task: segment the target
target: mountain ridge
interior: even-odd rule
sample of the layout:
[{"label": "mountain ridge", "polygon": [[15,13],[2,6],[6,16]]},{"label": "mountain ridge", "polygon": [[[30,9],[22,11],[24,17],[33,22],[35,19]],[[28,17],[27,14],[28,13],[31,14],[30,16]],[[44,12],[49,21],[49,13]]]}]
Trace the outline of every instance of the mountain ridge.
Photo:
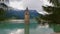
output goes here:
[{"label": "mountain ridge", "polygon": [[[6,17],[8,18],[17,17],[19,19],[24,19],[24,16],[25,10],[8,10],[6,13]],[[29,10],[30,15],[30,19],[31,18],[38,16],[40,14],[35,10]]]}]

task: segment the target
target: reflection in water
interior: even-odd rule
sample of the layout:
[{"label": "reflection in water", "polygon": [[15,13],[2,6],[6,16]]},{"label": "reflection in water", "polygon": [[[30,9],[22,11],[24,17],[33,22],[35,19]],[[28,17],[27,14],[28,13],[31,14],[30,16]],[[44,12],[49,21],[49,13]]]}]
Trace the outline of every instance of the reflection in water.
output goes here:
[{"label": "reflection in water", "polygon": [[16,30],[12,30],[9,34],[24,34],[24,29],[14,29]]},{"label": "reflection in water", "polygon": [[48,27],[48,25],[44,25],[44,26],[39,25],[36,30],[38,34],[39,33],[44,34],[49,34],[54,33],[53,29]]},{"label": "reflection in water", "polygon": [[[6,23],[4,24],[0,24],[0,34],[24,34],[24,23],[7,23],[9,24]],[[43,26],[39,25],[36,24],[38,23],[31,23],[30,26],[30,31],[29,29],[30,34],[47,34],[54,33],[53,29],[51,27],[50,29],[48,25]]]},{"label": "reflection in water", "polygon": [[[40,26],[42,27],[39,26],[35,29],[30,29],[30,34],[49,34],[54,33],[53,29],[45,26]],[[14,29],[16,30],[11,30],[9,34],[24,34],[24,29]]]},{"label": "reflection in water", "polygon": [[24,34],[24,29],[1,29],[0,32],[0,34]]}]

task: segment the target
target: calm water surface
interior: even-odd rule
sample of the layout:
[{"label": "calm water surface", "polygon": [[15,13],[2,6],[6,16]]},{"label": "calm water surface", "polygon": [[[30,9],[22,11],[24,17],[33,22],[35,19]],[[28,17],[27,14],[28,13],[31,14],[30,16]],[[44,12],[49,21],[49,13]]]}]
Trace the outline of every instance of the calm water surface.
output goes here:
[{"label": "calm water surface", "polygon": [[[22,23],[0,23],[0,34],[24,34],[24,25],[26,24]],[[41,28],[40,25],[39,27],[37,23],[30,23],[30,32],[29,30],[30,34],[49,34],[54,32],[52,28]]]}]

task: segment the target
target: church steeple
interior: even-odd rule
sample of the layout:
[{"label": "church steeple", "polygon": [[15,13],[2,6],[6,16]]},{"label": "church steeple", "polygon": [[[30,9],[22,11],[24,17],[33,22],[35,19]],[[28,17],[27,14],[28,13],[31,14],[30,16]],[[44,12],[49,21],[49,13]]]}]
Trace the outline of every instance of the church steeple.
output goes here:
[{"label": "church steeple", "polygon": [[27,7],[25,11],[25,23],[28,24],[29,23],[29,19],[30,17],[28,7]]},{"label": "church steeple", "polygon": [[28,15],[29,17],[29,11],[28,6],[25,11],[25,15]]}]

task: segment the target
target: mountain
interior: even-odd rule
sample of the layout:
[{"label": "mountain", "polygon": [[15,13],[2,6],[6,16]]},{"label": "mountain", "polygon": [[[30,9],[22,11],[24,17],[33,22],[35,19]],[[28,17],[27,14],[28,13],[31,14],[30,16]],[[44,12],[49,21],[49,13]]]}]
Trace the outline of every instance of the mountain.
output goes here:
[{"label": "mountain", "polygon": [[[20,19],[24,19],[24,16],[25,10],[8,10],[6,13],[6,18],[15,18]],[[30,16],[30,18],[33,18],[39,15],[39,13],[35,10],[29,10]]]}]

